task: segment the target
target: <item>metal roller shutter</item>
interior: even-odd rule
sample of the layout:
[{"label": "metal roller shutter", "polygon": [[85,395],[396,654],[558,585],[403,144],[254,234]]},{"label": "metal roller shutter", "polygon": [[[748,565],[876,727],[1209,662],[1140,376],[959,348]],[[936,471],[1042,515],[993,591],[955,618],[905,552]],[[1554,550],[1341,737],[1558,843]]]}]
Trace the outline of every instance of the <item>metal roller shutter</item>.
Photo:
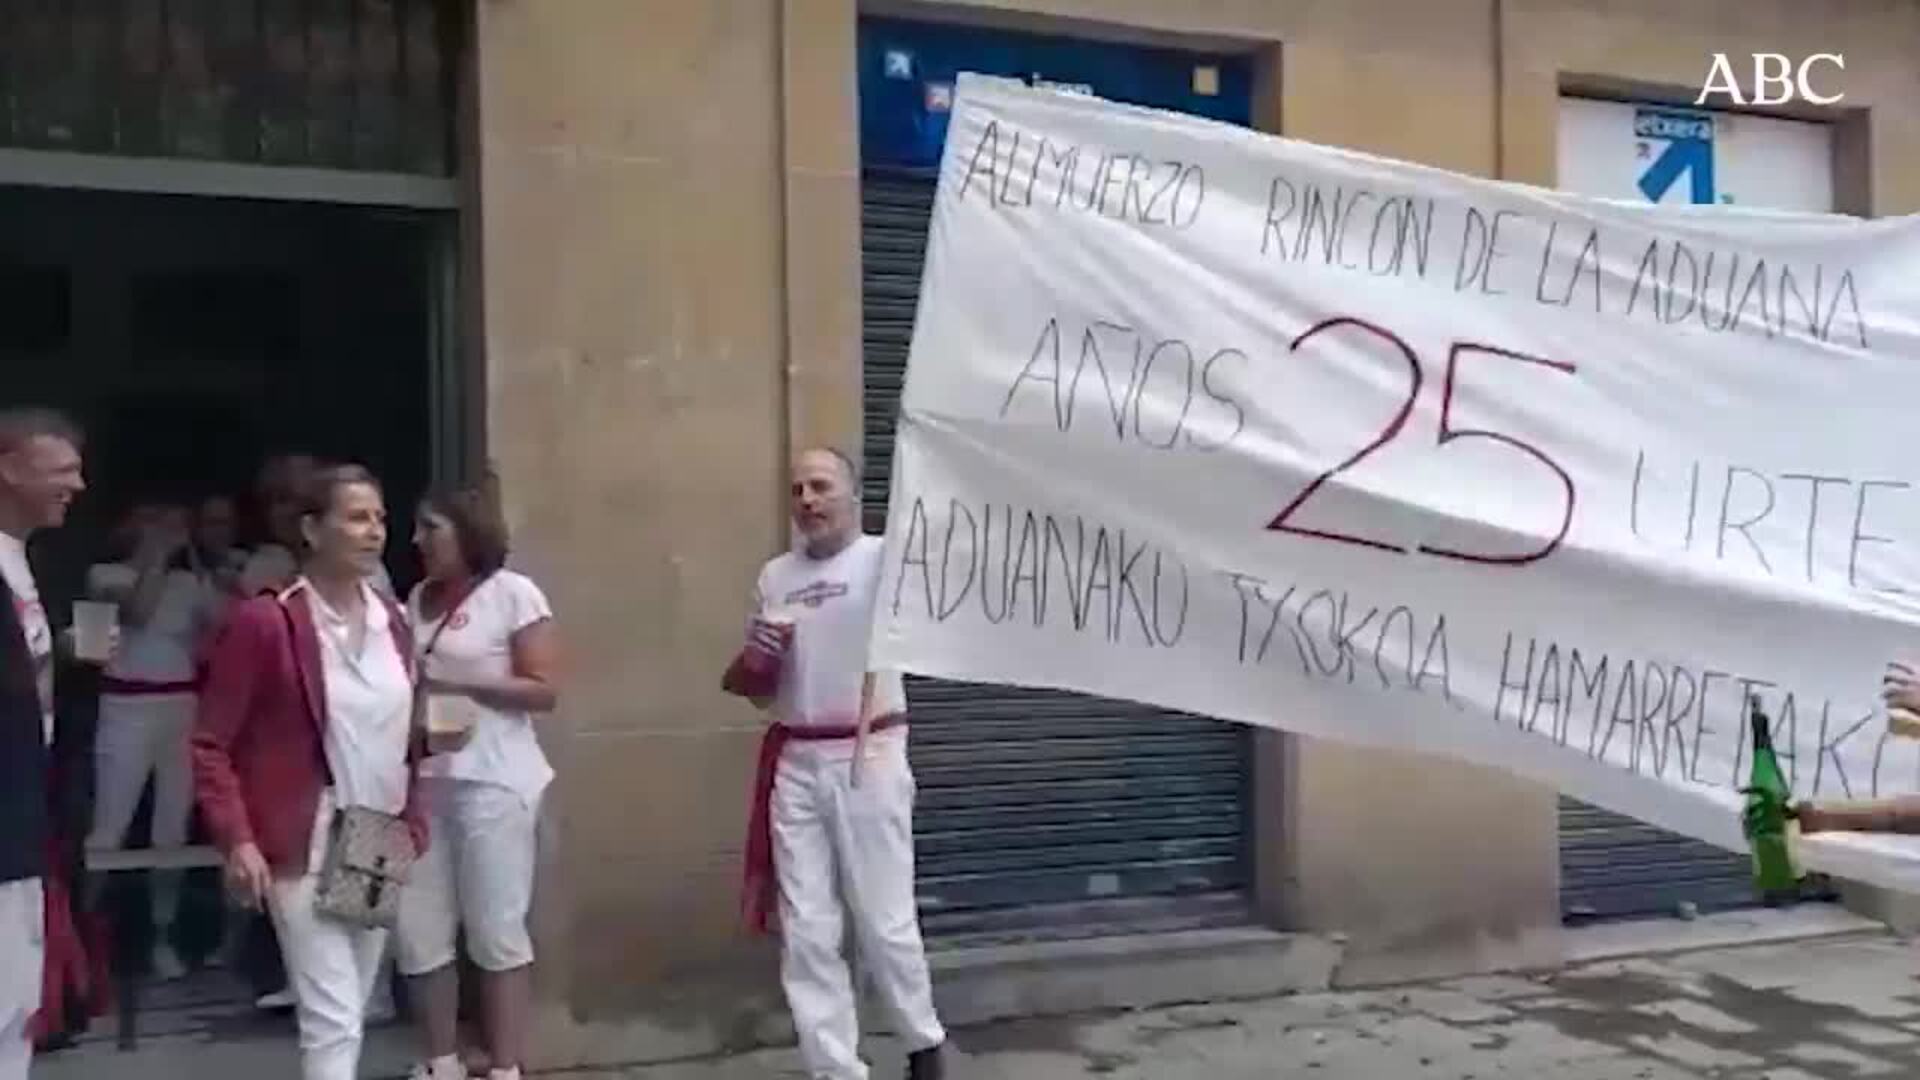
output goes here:
[{"label": "metal roller shutter", "polygon": [[1757,902],[1747,857],[1567,798],[1561,798],[1559,822],[1562,912],[1569,921],[1676,914],[1683,903],[1691,903],[1701,912],[1749,907]]},{"label": "metal roller shutter", "polygon": [[[914,719],[912,757],[920,788],[916,817],[919,901],[929,934],[1062,924],[1057,929],[1087,932],[1102,921],[1205,920],[1245,917],[1242,895],[1248,880],[1245,824],[1251,739],[1242,727],[1141,706],[1060,693],[914,679],[907,686]],[[928,173],[870,170],[863,179],[864,420],[865,502],[869,529],[884,529],[896,417],[913,324],[935,184]]]}]

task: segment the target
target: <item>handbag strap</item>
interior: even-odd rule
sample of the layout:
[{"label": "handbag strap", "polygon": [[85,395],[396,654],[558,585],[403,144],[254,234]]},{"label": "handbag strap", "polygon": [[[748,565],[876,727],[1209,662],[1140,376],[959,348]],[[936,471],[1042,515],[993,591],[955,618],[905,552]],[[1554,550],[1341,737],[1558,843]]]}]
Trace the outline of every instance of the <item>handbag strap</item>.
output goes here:
[{"label": "handbag strap", "polygon": [[473,580],[441,617],[438,624],[421,649],[420,655],[423,660],[432,654],[442,635],[450,626],[456,616],[473,594],[493,576],[489,573],[483,577]]}]

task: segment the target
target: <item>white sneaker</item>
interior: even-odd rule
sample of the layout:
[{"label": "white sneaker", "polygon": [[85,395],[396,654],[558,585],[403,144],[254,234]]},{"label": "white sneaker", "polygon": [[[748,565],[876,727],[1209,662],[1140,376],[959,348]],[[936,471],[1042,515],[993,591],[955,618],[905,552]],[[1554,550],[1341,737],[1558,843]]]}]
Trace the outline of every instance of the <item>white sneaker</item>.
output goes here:
[{"label": "white sneaker", "polygon": [[151,969],[154,978],[163,981],[172,981],[182,978],[188,973],[188,969],[173,946],[164,940],[154,946],[151,955]]},{"label": "white sneaker", "polygon": [[297,1000],[290,987],[284,987],[279,990],[264,995],[256,1000],[256,1008],[266,1011],[282,1011],[296,1008]]}]

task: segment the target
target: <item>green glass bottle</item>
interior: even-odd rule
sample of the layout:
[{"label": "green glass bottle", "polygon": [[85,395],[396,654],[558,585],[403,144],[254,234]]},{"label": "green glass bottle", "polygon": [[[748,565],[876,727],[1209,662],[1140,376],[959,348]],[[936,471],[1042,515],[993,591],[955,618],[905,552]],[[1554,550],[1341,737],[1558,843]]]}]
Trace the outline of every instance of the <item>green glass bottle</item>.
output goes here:
[{"label": "green glass bottle", "polygon": [[1743,828],[1751,850],[1754,885],[1765,903],[1774,905],[1792,901],[1798,896],[1799,878],[1790,844],[1788,825],[1791,791],[1772,744],[1769,721],[1755,695],[1748,702],[1753,752],[1748,784],[1744,789]]}]

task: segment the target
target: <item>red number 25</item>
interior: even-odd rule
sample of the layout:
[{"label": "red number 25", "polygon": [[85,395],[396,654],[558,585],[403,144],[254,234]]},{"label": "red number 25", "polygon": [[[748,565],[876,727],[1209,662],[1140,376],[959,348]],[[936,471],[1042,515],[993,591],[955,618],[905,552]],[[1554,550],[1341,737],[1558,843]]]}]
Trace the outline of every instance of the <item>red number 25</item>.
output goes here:
[{"label": "red number 25", "polygon": [[[1428,555],[1470,562],[1501,565],[1520,565],[1542,560],[1558,548],[1570,531],[1577,494],[1572,477],[1544,451],[1517,437],[1488,429],[1456,426],[1453,417],[1454,396],[1463,357],[1484,356],[1535,365],[1568,374],[1576,373],[1575,365],[1484,344],[1456,342],[1450,347],[1443,385],[1437,447],[1444,447],[1459,440],[1480,439],[1496,442],[1530,458],[1555,474],[1565,491],[1558,530],[1536,550],[1520,553],[1475,552],[1423,544],[1417,549]],[[1424,380],[1423,371],[1416,352],[1400,336],[1367,321],[1351,317],[1336,317],[1320,322],[1297,336],[1288,352],[1298,352],[1304,344],[1322,333],[1349,329],[1376,336],[1393,345],[1404,359],[1409,375],[1404,401],[1376,436],[1349,457],[1312,479],[1271,521],[1267,529],[1405,554],[1405,546],[1352,534],[1297,526],[1289,520],[1333,477],[1351,469],[1400,435],[1412,412]]]}]

